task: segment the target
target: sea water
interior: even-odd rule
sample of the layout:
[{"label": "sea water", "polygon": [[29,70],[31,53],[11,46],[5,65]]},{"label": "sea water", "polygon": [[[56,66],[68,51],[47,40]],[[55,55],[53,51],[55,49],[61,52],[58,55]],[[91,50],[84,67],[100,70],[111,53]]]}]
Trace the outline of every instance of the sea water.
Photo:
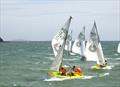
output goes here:
[{"label": "sea water", "polygon": [[63,64],[72,66],[75,65],[81,66],[86,77],[82,79],[70,79],[51,77],[46,73],[48,72],[52,62],[54,59],[53,51],[52,50],[51,46],[51,42],[47,41],[43,41],[39,42],[8,42],[0,43],[0,87],[120,87],[120,54],[117,53],[117,48],[118,42],[106,41],[102,42],[102,45],[105,58],[108,60],[108,65],[112,65],[112,69],[108,70],[91,70],[90,67],[96,64],[95,62],[91,62],[81,61],[80,58],[82,58],[78,55],[74,56],[67,55],[67,52],[65,52],[63,62]]}]

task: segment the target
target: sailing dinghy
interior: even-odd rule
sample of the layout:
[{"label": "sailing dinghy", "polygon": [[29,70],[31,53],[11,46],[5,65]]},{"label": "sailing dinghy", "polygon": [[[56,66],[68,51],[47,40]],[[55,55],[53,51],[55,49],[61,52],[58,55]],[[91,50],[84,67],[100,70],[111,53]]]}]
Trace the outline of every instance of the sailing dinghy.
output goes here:
[{"label": "sailing dinghy", "polygon": [[83,78],[84,76],[85,75],[80,75],[76,73],[74,76],[69,76],[61,75],[59,72],[60,67],[64,65],[62,65],[63,59],[63,55],[66,41],[68,33],[69,28],[71,21],[72,17],[70,17],[66,23],[60,30],[58,33],[57,31],[57,33],[52,40],[52,46],[55,57],[54,61],[53,62],[49,72],[48,73],[49,75],[61,78],[71,78],[69,79],[73,78],[71,79],[78,78]]},{"label": "sailing dinghy", "polygon": [[120,42],[119,42],[117,50],[118,53],[120,53]]},{"label": "sailing dinghy", "polygon": [[110,68],[112,67],[107,65],[107,61],[104,57],[104,56],[101,44],[97,29],[96,23],[95,21],[92,29],[90,33],[90,37],[88,41],[87,41],[85,54],[87,62],[88,61],[96,61],[97,63],[97,65],[90,67],[93,69],[112,69]]},{"label": "sailing dinghy", "polygon": [[84,26],[82,30],[79,34],[78,37],[74,42],[72,48],[72,52],[80,55],[81,56],[83,57],[80,59],[85,60],[85,48],[86,44],[85,37],[85,28]]}]

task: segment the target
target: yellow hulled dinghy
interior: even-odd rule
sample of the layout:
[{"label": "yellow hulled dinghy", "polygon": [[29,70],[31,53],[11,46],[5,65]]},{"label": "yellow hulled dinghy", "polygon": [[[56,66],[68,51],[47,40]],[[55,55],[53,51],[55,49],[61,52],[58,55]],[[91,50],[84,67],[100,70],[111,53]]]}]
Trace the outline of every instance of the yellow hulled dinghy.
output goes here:
[{"label": "yellow hulled dinghy", "polygon": [[101,44],[100,38],[97,30],[96,22],[95,21],[92,29],[90,33],[90,37],[88,41],[87,41],[85,54],[87,62],[88,61],[96,61],[97,65],[91,67],[91,69],[111,69],[111,66],[108,66],[107,63],[107,59],[105,59],[103,52],[103,50]]},{"label": "yellow hulled dinghy", "polygon": [[66,78],[75,79],[80,78],[78,79],[83,78],[84,78],[84,75],[82,75],[75,73],[73,76],[63,75],[60,74],[59,70],[62,65],[63,59],[63,55],[65,46],[68,33],[69,28],[71,21],[72,17],[70,15],[70,17],[66,23],[60,30],[60,31],[57,32],[57,33],[52,40],[52,44],[51,42],[53,50],[53,51],[55,58],[53,62],[51,68],[50,66],[50,71],[47,73],[51,76],[61,78]]}]

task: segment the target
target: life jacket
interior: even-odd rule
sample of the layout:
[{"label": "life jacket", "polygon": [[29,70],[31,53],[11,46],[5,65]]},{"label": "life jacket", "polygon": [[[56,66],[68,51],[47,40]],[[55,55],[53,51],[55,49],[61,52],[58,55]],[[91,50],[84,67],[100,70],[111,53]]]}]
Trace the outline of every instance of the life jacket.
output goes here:
[{"label": "life jacket", "polygon": [[79,67],[75,67],[74,71],[78,73],[82,74],[82,69]]}]

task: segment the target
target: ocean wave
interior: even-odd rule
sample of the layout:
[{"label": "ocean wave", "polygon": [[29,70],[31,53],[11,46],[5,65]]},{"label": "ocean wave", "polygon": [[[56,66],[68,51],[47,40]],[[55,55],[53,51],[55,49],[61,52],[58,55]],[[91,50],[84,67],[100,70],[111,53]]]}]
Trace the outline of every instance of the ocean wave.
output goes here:
[{"label": "ocean wave", "polygon": [[51,53],[47,55],[53,56],[55,55]]},{"label": "ocean wave", "polygon": [[45,57],[45,58],[50,60],[54,60],[54,57]]},{"label": "ocean wave", "polygon": [[97,77],[102,77],[107,76],[111,73],[103,73],[105,74],[101,74]]},{"label": "ocean wave", "polygon": [[36,65],[40,64],[40,62],[35,62]]},{"label": "ocean wave", "polygon": [[119,54],[118,53],[114,53],[115,56],[119,56]]},{"label": "ocean wave", "polygon": [[71,59],[62,59],[66,61],[70,61],[81,60],[77,58],[73,58]]},{"label": "ocean wave", "polygon": [[36,71],[48,71],[48,69],[44,69],[36,68],[29,68],[30,70],[34,71],[38,70]]},{"label": "ocean wave", "polygon": [[96,76],[85,76],[85,77],[81,79],[91,79],[95,77]]},{"label": "ocean wave", "polygon": [[108,60],[120,60],[120,58],[105,58]]},{"label": "ocean wave", "polygon": [[120,60],[120,58],[115,58],[115,60]]},{"label": "ocean wave", "polygon": [[113,67],[120,64],[120,63],[111,63],[109,64],[113,66],[111,67]]}]

